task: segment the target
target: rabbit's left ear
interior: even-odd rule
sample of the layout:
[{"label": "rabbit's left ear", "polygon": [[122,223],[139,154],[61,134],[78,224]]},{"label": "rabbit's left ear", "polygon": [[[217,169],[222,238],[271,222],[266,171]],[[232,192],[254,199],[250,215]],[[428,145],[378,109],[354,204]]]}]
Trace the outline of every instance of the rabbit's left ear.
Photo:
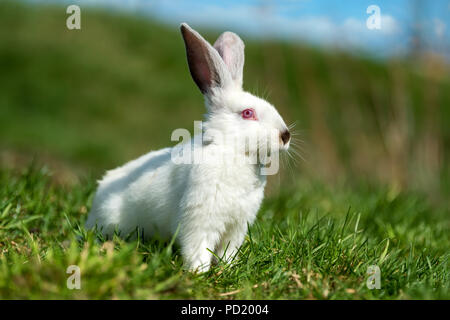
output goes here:
[{"label": "rabbit's left ear", "polygon": [[186,23],[182,23],[180,27],[185,44],[188,63],[190,72],[193,79],[201,91],[205,95],[211,95],[211,89],[218,87],[221,88],[225,88],[233,84],[231,75],[223,60],[216,49],[215,49],[197,32],[191,28]]},{"label": "rabbit's left ear", "polygon": [[230,73],[233,80],[237,86],[242,87],[243,79],[244,53],[244,43],[238,35],[232,32],[223,32],[214,44],[214,47],[219,53],[226,65]]}]

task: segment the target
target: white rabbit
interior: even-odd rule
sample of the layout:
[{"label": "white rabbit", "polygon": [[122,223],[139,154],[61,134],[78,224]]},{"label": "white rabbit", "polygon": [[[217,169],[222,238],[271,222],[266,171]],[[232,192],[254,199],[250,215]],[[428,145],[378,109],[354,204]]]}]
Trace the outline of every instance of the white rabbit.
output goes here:
[{"label": "white rabbit", "polygon": [[[87,229],[96,227],[109,238],[117,228],[123,236],[137,229],[147,238],[156,234],[170,239],[178,231],[176,238],[181,247],[183,259],[190,270],[208,271],[213,258],[211,251],[229,261],[241,246],[247,231],[247,226],[253,223],[263,199],[266,176],[261,173],[262,164],[231,161],[241,152],[244,157],[257,154],[263,147],[258,139],[255,147],[249,147],[244,153],[233,148],[221,138],[238,138],[254,135],[259,137],[271,131],[277,131],[276,151],[289,149],[290,135],[286,124],[273,106],[267,102],[242,90],[244,55],[244,43],[235,33],[224,32],[212,46],[198,33],[183,22],[181,31],[185,44],[189,68],[193,79],[205,97],[205,104],[208,112],[203,127],[203,135],[208,137],[206,142],[194,145],[194,149],[202,148],[202,153],[213,160],[206,163],[176,164],[172,158],[173,148],[167,148],[149,153],[114,170],[108,172],[99,184],[86,225]],[[218,158],[227,160],[226,164]]]}]

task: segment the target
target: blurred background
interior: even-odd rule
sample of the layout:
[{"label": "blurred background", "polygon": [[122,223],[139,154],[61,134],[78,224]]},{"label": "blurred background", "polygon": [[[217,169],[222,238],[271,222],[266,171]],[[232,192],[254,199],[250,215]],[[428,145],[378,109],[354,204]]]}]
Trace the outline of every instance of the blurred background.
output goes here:
[{"label": "blurred background", "polygon": [[[84,177],[99,178],[104,172],[152,150],[171,145],[170,136],[174,128],[186,128],[193,132],[193,120],[201,120],[204,110],[202,96],[190,78],[178,23],[187,22],[212,42],[225,30],[237,32],[246,43],[245,89],[266,98],[275,105],[288,123],[296,123],[299,156],[285,161],[281,174],[271,178],[269,193],[304,180],[331,183],[369,183],[387,185],[395,192],[405,189],[419,190],[438,200],[446,200],[450,194],[450,43],[449,39],[450,5],[448,1],[397,0],[393,1],[309,1],[305,0],[177,1],[157,0],[35,1],[0,1],[0,169],[27,167],[32,161],[50,168],[56,182],[66,184],[77,183]],[[81,7],[81,30],[68,30],[66,7],[75,3]],[[381,29],[369,30],[366,25],[368,6],[374,4],[381,8]]]}]

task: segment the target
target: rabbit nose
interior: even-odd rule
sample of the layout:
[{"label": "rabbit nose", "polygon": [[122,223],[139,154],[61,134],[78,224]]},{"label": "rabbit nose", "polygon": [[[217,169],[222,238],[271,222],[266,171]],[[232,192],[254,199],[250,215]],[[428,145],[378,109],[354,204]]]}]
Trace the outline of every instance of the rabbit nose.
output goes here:
[{"label": "rabbit nose", "polygon": [[289,142],[290,138],[290,132],[287,130],[283,131],[285,132],[280,133],[281,140],[282,140],[284,144],[287,144]]}]

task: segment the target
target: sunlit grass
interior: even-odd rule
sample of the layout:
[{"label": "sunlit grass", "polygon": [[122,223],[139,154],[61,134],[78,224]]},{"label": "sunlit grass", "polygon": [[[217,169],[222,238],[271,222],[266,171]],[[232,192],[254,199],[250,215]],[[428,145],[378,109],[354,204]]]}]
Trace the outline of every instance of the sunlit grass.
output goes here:
[{"label": "sunlit grass", "polygon": [[[306,184],[288,193],[266,199],[255,225],[251,227],[239,256],[231,266],[220,263],[204,274],[193,274],[184,270],[178,246],[154,241],[144,243],[137,241],[127,242],[117,238],[104,242],[91,232],[86,232],[83,227],[95,185],[91,180],[69,188],[52,184],[47,170],[30,169],[20,174],[2,171],[0,177],[0,298],[32,298],[109,299],[113,298],[162,299],[180,298],[241,299],[370,299],[449,298],[448,250],[449,246],[447,212],[429,206],[421,196],[409,194],[395,194],[387,190],[368,187],[353,189],[343,186],[336,190],[316,184]],[[378,265],[381,271],[381,290],[369,290],[366,285],[367,269],[371,265]],[[81,268],[81,290],[69,290],[65,284],[69,275],[66,271],[71,264]]]}]

